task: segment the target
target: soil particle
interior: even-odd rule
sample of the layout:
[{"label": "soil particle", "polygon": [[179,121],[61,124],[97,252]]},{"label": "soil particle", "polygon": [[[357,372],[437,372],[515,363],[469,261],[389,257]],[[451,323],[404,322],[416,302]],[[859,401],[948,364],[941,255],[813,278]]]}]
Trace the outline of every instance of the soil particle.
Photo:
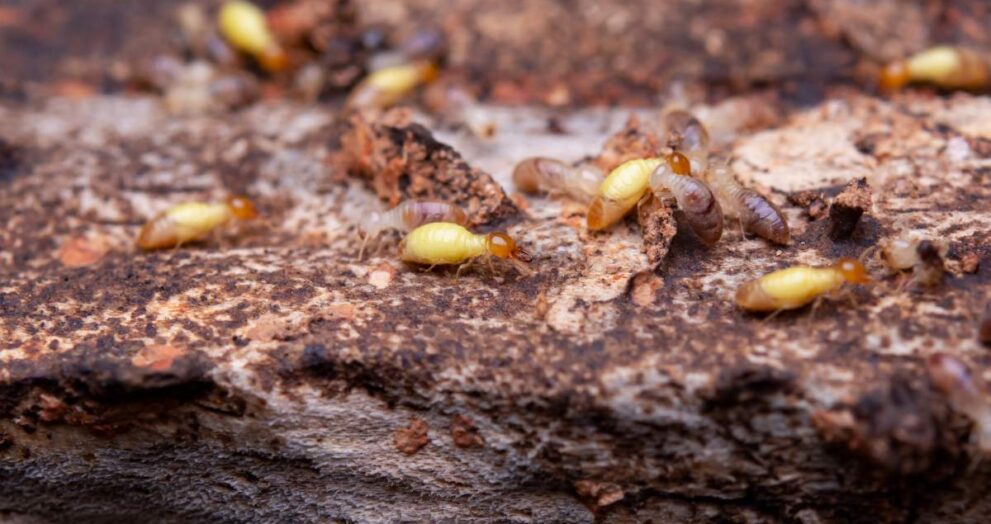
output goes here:
[{"label": "soil particle", "polygon": [[861,178],[849,182],[838,196],[834,198],[829,208],[830,226],[830,237],[835,240],[849,238],[853,233],[859,222],[862,215],[871,210],[872,202],[872,192],[865,178]]},{"label": "soil particle", "polygon": [[454,445],[460,448],[479,448],[484,447],[485,442],[474,422],[469,418],[459,414],[452,417],[451,422],[451,435]]},{"label": "soil particle", "polygon": [[643,242],[643,250],[647,257],[651,267],[656,268],[661,264],[670,249],[671,243],[678,231],[678,226],[672,207],[658,199],[653,194],[648,194],[637,208],[637,220],[640,225]]},{"label": "soil particle", "polygon": [[107,253],[110,247],[109,243],[106,239],[99,237],[75,237],[70,239],[64,244],[59,252],[58,257],[61,263],[66,267],[79,267],[91,265],[101,260]]},{"label": "soil particle", "polygon": [[394,446],[401,452],[407,455],[413,455],[429,443],[428,427],[425,421],[414,417],[406,428],[397,429],[394,434]]},{"label": "soil particle", "polygon": [[789,202],[799,207],[804,208],[809,216],[813,220],[817,220],[826,215],[828,207],[821,193],[817,191],[805,190],[788,194],[787,198]]},{"label": "soil particle", "polygon": [[655,157],[662,153],[662,144],[661,140],[650,127],[642,123],[637,115],[630,115],[623,129],[609,137],[605,143],[601,152],[594,162],[606,174],[624,162],[630,160]]},{"label": "soil particle", "polygon": [[617,484],[606,482],[600,482],[589,480],[582,480],[575,483],[575,488],[577,493],[587,504],[594,512],[616,503],[624,498],[624,493],[622,488]]}]

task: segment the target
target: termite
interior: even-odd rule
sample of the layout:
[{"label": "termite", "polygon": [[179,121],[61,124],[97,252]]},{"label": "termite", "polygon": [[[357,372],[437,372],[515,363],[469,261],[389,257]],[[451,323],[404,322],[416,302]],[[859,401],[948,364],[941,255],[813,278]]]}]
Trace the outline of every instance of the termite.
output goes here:
[{"label": "termite", "polygon": [[393,229],[405,232],[411,231],[422,225],[437,222],[447,222],[462,225],[467,225],[468,219],[466,212],[459,205],[442,202],[408,200],[402,202],[393,209],[380,213],[372,213],[366,216],[358,226],[364,232],[364,237],[359,254],[359,260],[363,257],[364,250],[369,239],[376,236],[389,229]]},{"label": "termite", "polygon": [[589,230],[602,230],[617,222],[631,210],[643,196],[649,188],[650,175],[657,167],[666,163],[665,159],[658,157],[652,158],[630,160],[613,169],[601,183],[589,207],[587,218],[587,226]]},{"label": "termite", "polygon": [[594,198],[604,179],[603,173],[597,168],[588,164],[583,164],[573,167],[559,160],[543,157],[532,157],[520,161],[515,167],[513,173],[513,180],[517,188],[524,192],[533,194],[543,192],[551,194],[563,194],[579,202],[587,204]]},{"label": "termite", "polygon": [[723,214],[720,204],[707,185],[700,180],[690,176],[691,171],[690,160],[683,154],[676,152],[668,156],[667,160],[656,167],[650,175],[649,184],[657,199],[663,199],[669,193],[674,196],[679,208],[683,211],[690,227],[702,242],[708,245],[715,244],[721,236],[723,227]]},{"label": "termite", "polygon": [[726,166],[713,166],[706,171],[705,177],[727,217],[738,220],[744,229],[770,241],[784,245],[790,242],[790,231],[786,220],[779,208],[761,194],[741,186]]},{"label": "termite", "polygon": [[192,241],[200,240],[221,226],[235,220],[248,220],[256,217],[257,213],[251,200],[242,196],[234,196],[223,202],[206,203],[200,202],[189,202],[176,205],[157,215],[143,226],[137,240],[138,247],[147,250],[173,248]]},{"label": "termite", "polygon": [[435,79],[440,71],[434,60],[422,59],[377,70],[371,73],[356,86],[349,95],[346,105],[349,109],[368,108],[385,108],[393,105],[406,96],[420,85],[428,83]]},{"label": "termite", "polygon": [[218,15],[218,24],[220,32],[233,47],[255,58],[258,63],[267,71],[276,72],[284,70],[288,65],[288,55],[269,30],[265,14],[261,9],[249,2],[238,0],[225,2]]},{"label": "termite", "polygon": [[982,452],[991,452],[991,403],[988,398],[986,386],[979,376],[974,375],[966,364],[959,359],[944,353],[936,353],[927,358],[926,367],[931,382],[935,389],[945,395],[953,408],[973,420],[974,428],[971,438]]},{"label": "termite", "polygon": [[869,275],[861,262],[851,258],[841,258],[832,266],[820,268],[816,267],[798,266],[776,271],[745,283],[738,288],[735,297],[736,306],[748,311],[759,312],[775,312],[800,308],[827,293],[838,289],[846,283],[863,284],[871,282]]},{"label": "termite", "polygon": [[917,53],[906,59],[896,61],[883,68],[880,77],[880,84],[883,90],[896,90],[912,82],[926,82],[947,89],[979,90],[991,86],[991,66],[978,52],[967,48],[951,46],[938,46]]},{"label": "termite", "polygon": [[662,122],[668,137],[668,145],[688,157],[691,162],[691,172],[697,175],[706,172],[708,164],[709,135],[703,124],[689,112],[682,110],[674,110],[665,114]]},{"label": "termite", "polygon": [[924,286],[931,287],[939,284],[944,273],[944,259],[948,251],[949,246],[946,242],[929,240],[913,234],[907,234],[884,240],[881,244],[881,251],[882,259],[889,268],[897,272],[909,270],[913,272],[912,281],[920,283]]},{"label": "termite", "polygon": [[444,222],[435,222],[417,227],[403,239],[400,249],[400,259],[405,262],[432,266],[460,264],[459,272],[472,261],[483,256],[490,255],[497,258],[524,263],[532,261],[531,255],[523,249],[505,232],[495,232],[484,234],[475,234],[459,224]]}]

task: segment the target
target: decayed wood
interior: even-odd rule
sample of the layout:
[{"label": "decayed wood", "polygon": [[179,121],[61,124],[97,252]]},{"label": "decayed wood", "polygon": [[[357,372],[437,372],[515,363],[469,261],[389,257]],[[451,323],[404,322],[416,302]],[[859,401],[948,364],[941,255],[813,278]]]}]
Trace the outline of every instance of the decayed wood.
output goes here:
[{"label": "decayed wood", "polygon": [[[741,179],[770,195],[793,223],[793,245],[773,246],[730,229],[716,246],[707,249],[682,228],[663,253],[645,250],[641,231],[677,231],[677,222],[630,219],[601,234],[583,231],[581,209],[555,199],[519,197],[507,183],[512,163],[525,156],[555,152],[569,161],[597,154],[627,114],[579,113],[561,117],[568,136],[534,132],[544,115],[532,110],[494,111],[501,132],[488,143],[447,130],[442,135],[476,173],[491,173],[523,210],[508,230],[535,254],[534,276],[482,265],[458,279],[450,271],[423,272],[395,261],[394,240],[361,262],[352,217],[384,205],[365,179],[347,176],[335,147],[349,127],[326,110],[271,103],[220,118],[169,118],[156,100],[111,98],[0,106],[5,157],[0,213],[0,509],[64,520],[160,515],[163,520],[448,520],[565,522],[616,521],[901,521],[980,522],[989,511],[989,466],[968,443],[969,424],[930,386],[921,365],[931,351],[948,351],[984,370],[990,358],[976,337],[991,278],[989,160],[980,145],[991,138],[991,101],[963,94],[947,99],[907,94],[888,101],[841,91],[821,105],[774,116],[775,127],[754,129],[751,116],[767,107],[759,96],[694,108]],[[955,271],[938,289],[895,291],[895,277],[817,308],[763,319],[737,311],[731,299],[737,284],[774,268],[858,255],[898,227],[918,228],[950,241],[950,269],[977,257],[974,272]],[[132,243],[142,221],[179,200],[222,197],[235,190],[255,196],[265,220],[178,250],[140,254]],[[814,220],[785,197],[800,190],[835,196],[850,179],[864,177],[875,199],[849,238],[831,239],[827,217]]]}]

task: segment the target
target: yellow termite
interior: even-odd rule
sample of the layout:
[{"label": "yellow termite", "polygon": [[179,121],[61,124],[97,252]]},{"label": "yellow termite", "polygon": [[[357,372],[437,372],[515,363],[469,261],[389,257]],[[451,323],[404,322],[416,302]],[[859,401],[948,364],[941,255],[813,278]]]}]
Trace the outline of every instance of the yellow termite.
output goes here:
[{"label": "yellow termite", "polygon": [[429,201],[406,200],[390,210],[380,213],[374,212],[363,216],[359,222],[359,227],[364,233],[364,238],[359,253],[359,259],[363,258],[364,250],[368,241],[386,230],[393,229],[408,232],[424,224],[435,222],[446,222],[464,225],[468,222],[468,215],[461,206],[445,202]]},{"label": "yellow termite", "polygon": [[423,59],[384,68],[373,72],[361,81],[351,92],[347,101],[347,107],[351,109],[366,108],[385,108],[395,104],[419,86],[430,82],[436,78],[439,72],[438,66],[431,60]]},{"label": "yellow termite", "polygon": [[846,283],[865,284],[871,281],[865,268],[860,261],[850,258],[841,258],[831,266],[822,268],[803,266],[798,266],[776,271],[745,283],[736,291],[735,303],[744,310],[758,312],[774,312],[799,308],[811,302],[819,296],[838,289]]},{"label": "yellow termite", "polygon": [[148,250],[162,249],[178,247],[186,243],[204,238],[217,228],[235,219],[246,220],[255,218],[257,214],[253,203],[246,197],[237,196],[230,198],[224,202],[205,203],[201,202],[189,202],[176,205],[157,215],[143,226],[137,240],[138,247]]},{"label": "yellow termite", "polygon": [[489,255],[502,259],[527,263],[532,260],[530,254],[518,246],[510,236],[503,232],[495,232],[484,234],[475,234],[459,224],[444,222],[435,222],[417,227],[403,239],[400,249],[400,259],[405,262],[434,266],[439,265],[465,264],[479,257]]},{"label": "yellow termite", "polygon": [[587,216],[587,226],[589,230],[602,230],[619,221],[632,209],[648,190],[651,173],[659,166],[667,162],[664,158],[657,157],[653,158],[630,160],[613,169],[600,185],[597,194],[590,204]]},{"label": "yellow termite", "polygon": [[883,69],[880,76],[880,84],[883,90],[896,90],[912,82],[925,82],[947,89],[979,90],[991,86],[991,67],[983,56],[971,49],[952,46],[938,46],[917,53],[906,59],[893,62]]},{"label": "yellow termite", "polygon": [[288,57],[285,51],[272,34],[269,29],[265,14],[261,9],[249,2],[238,0],[225,2],[218,13],[218,24],[220,32],[233,47],[255,58],[264,69],[271,72],[283,71],[288,65]]},{"label": "yellow termite", "polygon": [[513,180],[517,188],[524,192],[533,194],[543,192],[554,194],[563,194],[578,202],[588,203],[595,197],[604,178],[600,169],[588,164],[583,164],[573,167],[559,160],[543,157],[532,157],[520,161],[515,167],[513,173]]}]

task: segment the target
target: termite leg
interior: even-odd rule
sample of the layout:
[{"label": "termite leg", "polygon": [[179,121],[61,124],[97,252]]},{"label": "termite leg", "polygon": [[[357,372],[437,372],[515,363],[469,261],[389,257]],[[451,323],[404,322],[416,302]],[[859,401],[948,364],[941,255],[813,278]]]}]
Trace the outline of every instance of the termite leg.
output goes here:
[{"label": "termite leg", "polygon": [[850,307],[856,308],[859,304],[855,294],[851,288],[847,287],[843,289],[843,293],[847,298],[852,306]]},{"label": "termite leg", "polygon": [[878,245],[875,244],[874,246],[870,246],[865,249],[858,258],[858,259],[863,265],[871,254],[872,255],[878,248]]},{"label": "termite leg", "polygon": [[914,279],[908,275],[904,274],[899,274],[899,282],[896,287],[895,293],[900,293],[905,292],[909,285]]},{"label": "termite leg", "polygon": [[469,267],[474,263],[475,259],[473,258],[459,265],[458,269],[457,269],[455,277],[457,279],[459,278],[463,270]]},{"label": "termite leg", "polygon": [[362,235],[363,239],[362,243],[359,250],[358,259],[359,262],[363,260],[363,255],[367,245],[373,235],[368,233]]},{"label": "termite leg", "polygon": [[770,322],[771,320],[784,311],[786,310],[782,308],[783,309],[778,309],[774,311],[770,314],[762,319],[761,322],[764,323]]}]

